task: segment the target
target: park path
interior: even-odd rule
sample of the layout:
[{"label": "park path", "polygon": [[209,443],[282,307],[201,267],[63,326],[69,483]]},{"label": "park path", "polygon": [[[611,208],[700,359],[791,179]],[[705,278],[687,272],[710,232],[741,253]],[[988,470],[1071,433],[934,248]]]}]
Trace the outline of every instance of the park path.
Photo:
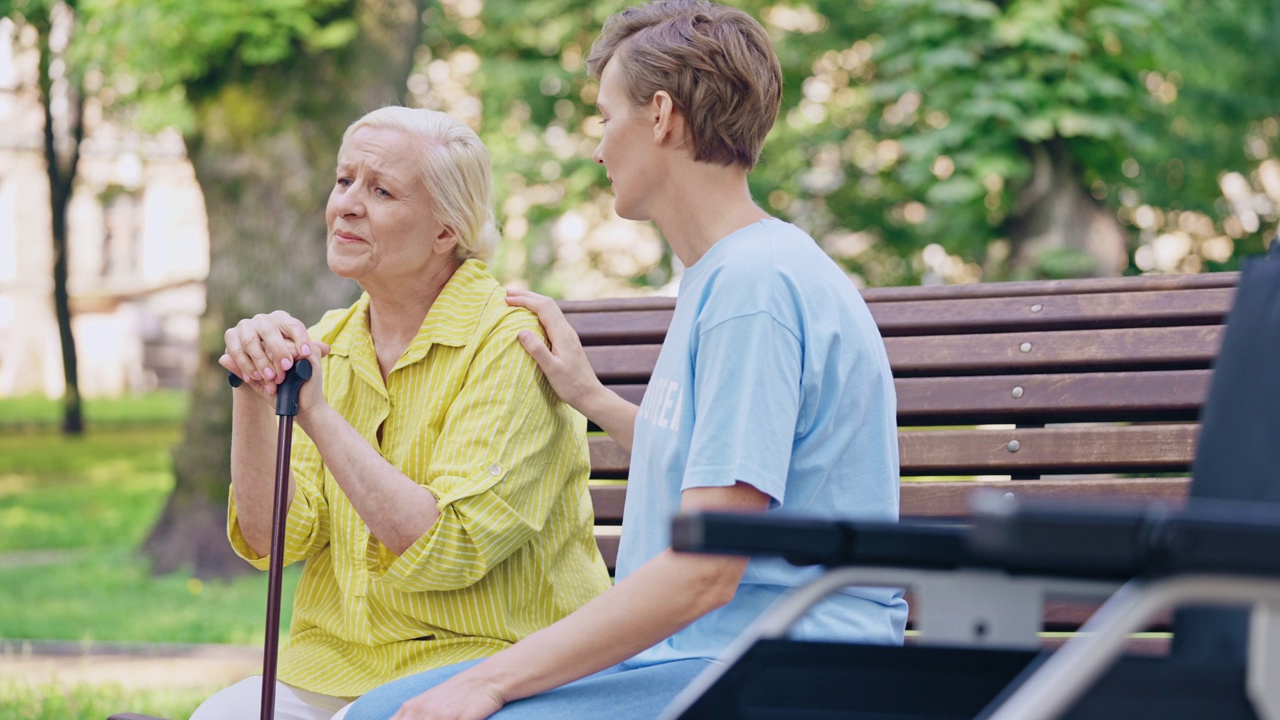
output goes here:
[{"label": "park path", "polygon": [[252,674],[261,672],[261,648],[229,645],[152,645],[121,643],[96,643],[92,645],[70,642],[0,640],[0,677],[8,681],[25,681],[34,684],[54,683],[64,686],[88,684],[118,685],[127,689],[200,689],[222,687]]}]

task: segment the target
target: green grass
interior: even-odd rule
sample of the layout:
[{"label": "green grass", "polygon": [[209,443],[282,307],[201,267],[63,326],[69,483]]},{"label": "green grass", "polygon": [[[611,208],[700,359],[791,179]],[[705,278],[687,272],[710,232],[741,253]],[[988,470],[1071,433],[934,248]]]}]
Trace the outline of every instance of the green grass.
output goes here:
[{"label": "green grass", "polygon": [[91,431],[80,438],[66,438],[52,430],[0,434],[0,552],[41,549],[136,547],[150,528],[173,484],[169,449],[180,439],[177,426],[144,425]]},{"label": "green grass", "polygon": [[175,720],[188,717],[209,692],[199,690],[127,690],[115,685],[79,685],[64,687],[53,683],[34,685],[0,680],[0,718],[31,720],[101,720],[126,708],[146,708],[147,712]]},{"label": "green grass", "polygon": [[[182,572],[156,577],[150,576],[146,562],[127,547],[93,549],[70,555],[63,562],[0,569],[0,621],[0,638],[111,642],[172,643],[219,643],[261,645],[265,624],[266,574],[258,573],[228,581],[202,581]],[[282,599],[282,627],[286,628],[299,569],[295,566],[286,570]]]},{"label": "green grass", "polygon": [[[160,391],[151,393],[116,398],[86,399],[83,406],[86,424],[91,428],[132,424],[173,424],[180,422],[186,411],[187,395],[181,391]],[[25,396],[13,398],[0,398],[0,432],[28,431],[59,428],[62,420],[62,405],[60,399],[49,399],[42,396]]]},{"label": "green grass", "polygon": [[[180,435],[180,396],[170,393],[89,406],[98,419],[83,437],[64,438],[45,417],[53,401],[22,399],[0,400],[0,415],[8,426],[23,428],[16,433],[0,429],[0,639],[260,644],[264,629],[266,575],[257,572],[227,581],[200,581],[185,571],[155,578],[136,550],[152,526],[173,486],[170,454]],[[288,614],[300,567],[286,569],[282,627],[288,627]]]}]

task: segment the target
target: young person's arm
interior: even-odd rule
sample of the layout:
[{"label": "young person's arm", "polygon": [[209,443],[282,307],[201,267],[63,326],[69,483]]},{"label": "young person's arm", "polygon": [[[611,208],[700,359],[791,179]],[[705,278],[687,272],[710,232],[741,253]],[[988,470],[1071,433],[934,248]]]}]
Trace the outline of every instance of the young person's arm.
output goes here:
[{"label": "young person's arm", "polygon": [[[748,558],[677,553],[668,549],[640,567],[631,575],[566,618],[531,635],[438,686],[406,702],[392,720],[484,720],[511,701],[545,692],[619,663],[656,644],[706,614],[730,602],[747,567]],[[682,493],[681,510],[763,511],[769,507],[770,498],[749,485],[739,483],[729,487],[690,488]]]},{"label": "young person's arm", "polygon": [[583,349],[579,338],[553,299],[535,293],[521,290],[507,290],[507,304],[528,309],[536,314],[546,333],[548,343],[544,343],[534,332],[526,331],[519,334],[520,344],[535,360],[560,398],[580,412],[602,429],[629,453],[633,444],[634,427],[639,408],[605,387],[596,376]]}]

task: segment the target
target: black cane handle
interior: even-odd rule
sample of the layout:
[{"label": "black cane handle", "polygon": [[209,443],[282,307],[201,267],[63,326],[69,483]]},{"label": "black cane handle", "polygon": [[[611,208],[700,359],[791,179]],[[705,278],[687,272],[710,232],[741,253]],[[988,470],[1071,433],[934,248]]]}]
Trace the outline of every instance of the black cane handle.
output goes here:
[{"label": "black cane handle", "polygon": [[[300,359],[285,373],[285,379],[277,386],[276,412],[277,416],[296,416],[298,412],[298,394],[303,383],[312,377],[312,367],[310,361],[306,359]],[[243,379],[228,370],[228,381],[232,388],[236,388],[243,384]]]}]

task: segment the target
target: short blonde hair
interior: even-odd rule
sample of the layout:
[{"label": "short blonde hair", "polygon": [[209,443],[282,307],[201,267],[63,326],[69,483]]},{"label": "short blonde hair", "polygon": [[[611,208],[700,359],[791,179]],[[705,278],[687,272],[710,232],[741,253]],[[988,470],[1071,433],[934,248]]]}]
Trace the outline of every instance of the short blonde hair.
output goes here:
[{"label": "short blonde hair", "polygon": [[461,261],[472,258],[488,260],[500,238],[495,218],[490,156],[484,144],[474,131],[459,120],[439,111],[393,106],[387,106],[368,113],[350,125],[343,134],[343,145],[361,127],[396,129],[418,137],[422,176],[433,210],[444,225],[453,230],[457,238],[455,257]]},{"label": "short blonde hair", "polygon": [[598,79],[610,60],[618,57],[623,84],[635,105],[646,105],[660,89],[667,91],[686,119],[695,160],[754,168],[767,135],[776,120],[781,103],[782,74],[779,62],[765,29],[746,13],[738,9],[699,0],[660,0],[629,8],[609,16],[587,59],[588,72]]}]

